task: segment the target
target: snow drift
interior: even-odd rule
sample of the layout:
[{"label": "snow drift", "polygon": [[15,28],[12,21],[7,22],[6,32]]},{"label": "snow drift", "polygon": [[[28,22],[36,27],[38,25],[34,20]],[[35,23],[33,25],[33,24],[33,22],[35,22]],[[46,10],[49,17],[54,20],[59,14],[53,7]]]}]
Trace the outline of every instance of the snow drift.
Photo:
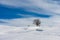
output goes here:
[{"label": "snow drift", "polygon": [[[32,27],[16,27],[12,26],[0,25],[0,40],[60,40],[60,30],[59,32],[60,29],[57,27],[34,27],[36,26]],[[42,31],[36,31],[37,28],[44,30]]]}]

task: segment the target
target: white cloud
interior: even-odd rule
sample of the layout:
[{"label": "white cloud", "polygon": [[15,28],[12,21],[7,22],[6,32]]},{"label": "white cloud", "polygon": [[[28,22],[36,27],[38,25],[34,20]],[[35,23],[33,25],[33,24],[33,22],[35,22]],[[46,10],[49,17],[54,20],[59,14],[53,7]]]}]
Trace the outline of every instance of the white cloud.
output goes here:
[{"label": "white cloud", "polygon": [[[40,19],[41,23],[41,26],[44,27],[57,27],[58,26],[59,28],[60,24],[59,26],[60,22],[60,16],[53,16],[49,18],[41,18],[35,17],[25,18],[21,18],[8,20],[2,20],[2,21],[7,22],[3,25],[7,25],[19,27],[24,26],[22,27],[27,27],[28,25],[33,26],[34,26],[33,21],[35,19]],[[2,22],[2,24],[3,24],[3,23]],[[0,21],[1,21],[1,20],[0,20]]]},{"label": "white cloud", "polygon": [[40,1],[34,0],[33,0],[33,4],[39,8],[45,9],[46,11],[50,11],[50,12],[59,14],[60,12],[59,13],[60,7],[60,5],[49,3],[43,0],[38,0]]},{"label": "white cloud", "polygon": [[[47,13],[47,14],[52,14],[53,15],[53,14],[60,14],[60,5],[58,5],[57,3],[55,3],[56,2],[51,0],[51,2],[48,2],[48,0],[26,0],[25,2],[24,0],[0,0],[0,4],[10,5],[10,6],[14,6],[14,7],[23,7],[26,8],[27,10],[30,10],[30,11],[37,12],[37,13],[40,13],[42,11],[39,8],[44,9],[42,10],[43,13],[45,12],[43,10],[45,10],[46,12],[45,14]],[[52,3],[53,2],[53,3]],[[48,11],[48,12],[47,12]]]}]

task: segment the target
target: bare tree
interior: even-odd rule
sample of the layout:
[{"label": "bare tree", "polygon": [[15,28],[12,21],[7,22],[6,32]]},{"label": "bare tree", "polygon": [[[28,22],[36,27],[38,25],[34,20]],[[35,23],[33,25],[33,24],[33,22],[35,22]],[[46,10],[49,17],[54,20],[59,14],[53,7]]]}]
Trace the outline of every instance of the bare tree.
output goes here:
[{"label": "bare tree", "polygon": [[37,25],[35,26],[40,26],[41,22],[39,19],[34,19],[33,24]]}]

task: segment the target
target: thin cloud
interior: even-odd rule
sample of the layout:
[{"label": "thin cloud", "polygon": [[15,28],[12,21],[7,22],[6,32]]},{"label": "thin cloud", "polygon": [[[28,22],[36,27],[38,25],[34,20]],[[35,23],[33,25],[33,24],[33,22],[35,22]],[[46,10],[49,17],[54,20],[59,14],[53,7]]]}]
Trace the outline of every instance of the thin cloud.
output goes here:
[{"label": "thin cloud", "polygon": [[[40,9],[35,10],[34,9],[36,9],[36,8],[42,8],[43,10],[46,10],[46,13],[43,14],[49,13],[48,14],[54,14],[55,13],[55,14],[60,14],[60,5],[57,4],[58,4],[53,2],[52,0],[51,1],[50,3],[47,0],[39,0],[37,1],[37,0],[26,0],[25,2],[24,0],[2,0],[0,1],[0,4],[10,5],[10,6],[14,6],[14,7],[25,7],[25,8],[29,8],[27,10],[30,10],[30,11],[33,10],[33,12],[40,12],[40,11],[36,11]],[[52,2],[53,2],[53,3]],[[35,7],[36,7],[36,8]],[[31,9],[30,9],[31,8]],[[44,12],[44,11],[43,11]],[[48,12],[47,12],[48,11]]]}]

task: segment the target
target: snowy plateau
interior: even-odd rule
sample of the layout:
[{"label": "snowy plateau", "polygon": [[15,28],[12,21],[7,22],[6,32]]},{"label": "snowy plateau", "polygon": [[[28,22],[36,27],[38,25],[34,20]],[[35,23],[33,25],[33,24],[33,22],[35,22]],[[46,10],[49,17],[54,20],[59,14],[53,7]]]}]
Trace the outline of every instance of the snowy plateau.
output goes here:
[{"label": "snowy plateau", "polygon": [[[43,21],[41,21],[42,23],[40,27],[36,27],[36,26],[32,25],[28,27],[26,25],[18,27],[17,26],[9,26],[9,25],[4,25],[2,24],[2,25],[0,25],[0,40],[60,40],[60,27],[59,26],[58,27],[55,25],[54,26],[52,25],[53,27],[49,27],[49,26],[43,26],[44,24],[43,24]],[[9,22],[12,22],[13,23],[18,21],[18,22],[21,21],[22,24],[21,25],[23,24],[23,21],[21,21],[22,19],[20,20],[20,19],[18,19],[15,21],[13,20]],[[24,19],[24,21],[26,21],[26,23],[24,22],[25,24],[27,23],[28,24],[30,21],[29,22]],[[44,21],[46,21],[45,19]],[[37,28],[38,30],[36,30]],[[46,22],[45,23],[46,24]],[[17,24],[15,23],[15,24]],[[31,18],[32,19],[32,18]],[[29,20],[30,20],[30,19]],[[43,19],[42,20],[43,20]],[[19,20],[19,21],[18,20]],[[14,22],[13,21],[14,21]],[[55,27],[54,26],[55,26]]]}]

